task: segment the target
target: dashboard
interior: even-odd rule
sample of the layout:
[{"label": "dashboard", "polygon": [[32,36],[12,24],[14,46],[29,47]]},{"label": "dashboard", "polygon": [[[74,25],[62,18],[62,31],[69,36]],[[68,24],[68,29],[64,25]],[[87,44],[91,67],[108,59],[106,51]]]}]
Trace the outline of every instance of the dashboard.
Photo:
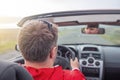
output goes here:
[{"label": "dashboard", "polygon": [[87,44],[89,45],[67,45],[69,44],[65,45],[64,46],[68,47],[75,52],[75,56],[79,59],[80,67],[80,69],[85,76],[87,80],[109,80],[120,79],[120,75],[119,77],[120,71],[120,47],[107,46],[93,45],[89,44],[91,45]]},{"label": "dashboard", "polygon": [[[110,46],[103,46],[97,45],[85,44],[81,45],[77,44],[78,45],[74,44],[67,44],[63,45],[59,45],[58,48],[58,56],[62,56],[62,58],[61,57],[57,57],[63,60],[59,63],[61,63],[62,66],[62,63],[64,67],[68,69],[70,69],[69,59],[73,57],[70,56],[76,56],[78,58],[80,65],[80,69],[81,71],[85,76],[87,80],[113,80],[115,79],[120,80],[120,47]],[[15,59],[11,60],[12,62],[21,63],[23,64],[24,62],[24,60],[22,56],[18,56],[20,57],[16,57]],[[75,53],[71,55],[72,54],[68,51],[71,51]],[[63,63],[64,61],[64,65]]]}]

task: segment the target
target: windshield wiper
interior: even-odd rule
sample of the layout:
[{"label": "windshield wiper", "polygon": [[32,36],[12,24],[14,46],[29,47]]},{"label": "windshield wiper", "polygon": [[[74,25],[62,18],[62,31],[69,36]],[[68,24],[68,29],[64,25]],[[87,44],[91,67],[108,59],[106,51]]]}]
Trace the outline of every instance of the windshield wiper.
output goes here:
[{"label": "windshield wiper", "polygon": [[114,45],[101,44],[88,43],[70,43],[68,44],[61,44],[64,45],[92,45],[103,46],[116,47],[120,47],[120,44]]},{"label": "windshield wiper", "polygon": [[120,45],[103,45],[101,46],[105,46],[116,47],[120,47]]},{"label": "windshield wiper", "polygon": [[68,43],[64,44],[61,45],[81,45],[90,44],[88,43]]},{"label": "windshield wiper", "polygon": [[93,45],[104,46],[115,47],[120,47],[120,44],[115,45],[111,45],[103,44],[95,44]]}]

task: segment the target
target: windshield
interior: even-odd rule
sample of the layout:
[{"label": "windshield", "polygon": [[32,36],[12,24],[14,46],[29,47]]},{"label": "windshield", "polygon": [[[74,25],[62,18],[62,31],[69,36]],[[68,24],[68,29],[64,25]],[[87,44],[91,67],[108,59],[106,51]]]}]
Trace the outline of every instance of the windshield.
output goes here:
[{"label": "windshield", "polygon": [[77,44],[88,43],[93,44],[108,45],[119,45],[120,43],[120,26],[116,25],[118,26],[114,25],[110,25],[100,24],[99,25],[100,28],[104,28],[105,29],[105,33],[103,34],[84,34],[81,32],[82,31],[80,30],[88,25],[79,25],[75,26],[77,25],[73,26],[65,26],[59,27],[59,32],[58,36],[59,34],[58,44]]}]

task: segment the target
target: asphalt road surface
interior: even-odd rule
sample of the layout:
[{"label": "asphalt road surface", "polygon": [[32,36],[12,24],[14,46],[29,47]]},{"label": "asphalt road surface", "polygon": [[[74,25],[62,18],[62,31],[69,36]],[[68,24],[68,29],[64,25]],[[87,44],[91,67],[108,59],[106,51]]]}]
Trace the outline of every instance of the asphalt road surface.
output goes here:
[{"label": "asphalt road surface", "polygon": [[9,61],[9,60],[18,56],[21,55],[20,53],[14,50],[15,51],[11,51],[3,54],[0,54],[0,60],[4,60]]},{"label": "asphalt road surface", "polygon": [[108,40],[105,39],[98,34],[99,35],[92,35],[80,34],[76,34],[79,32],[72,32],[72,33],[64,35],[63,34],[61,38],[60,36],[60,39],[58,41],[59,44],[63,44],[66,43],[64,44],[69,43],[67,44],[72,43],[92,43],[95,44],[93,43],[100,44],[112,44],[110,45],[114,44]]}]

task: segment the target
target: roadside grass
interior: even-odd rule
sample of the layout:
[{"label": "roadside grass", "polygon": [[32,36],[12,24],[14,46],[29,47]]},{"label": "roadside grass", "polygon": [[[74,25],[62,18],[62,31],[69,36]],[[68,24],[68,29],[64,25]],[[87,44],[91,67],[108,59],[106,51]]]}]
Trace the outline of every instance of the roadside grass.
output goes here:
[{"label": "roadside grass", "polygon": [[15,45],[17,41],[17,39],[18,29],[0,29],[0,54],[7,53],[5,52],[11,51],[15,49]]},{"label": "roadside grass", "polygon": [[70,32],[70,30],[68,30],[64,28],[60,30],[59,31],[58,35],[61,36],[63,36],[65,34],[69,34]]},{"label": "roadside grass", "polygon": [[120,44],[120,30],[116,29],[118,30],[114,30],[114,32],[108,35],[109,34],[103,35],[103,39],[104,38],[114,43],[115,44]]},{"label": "roadside grass", "polygon": [[14,50],[16,42],[17,41],[8,41],[2,44],[0,44],[0,54],[5,53],[9,51]]}]

